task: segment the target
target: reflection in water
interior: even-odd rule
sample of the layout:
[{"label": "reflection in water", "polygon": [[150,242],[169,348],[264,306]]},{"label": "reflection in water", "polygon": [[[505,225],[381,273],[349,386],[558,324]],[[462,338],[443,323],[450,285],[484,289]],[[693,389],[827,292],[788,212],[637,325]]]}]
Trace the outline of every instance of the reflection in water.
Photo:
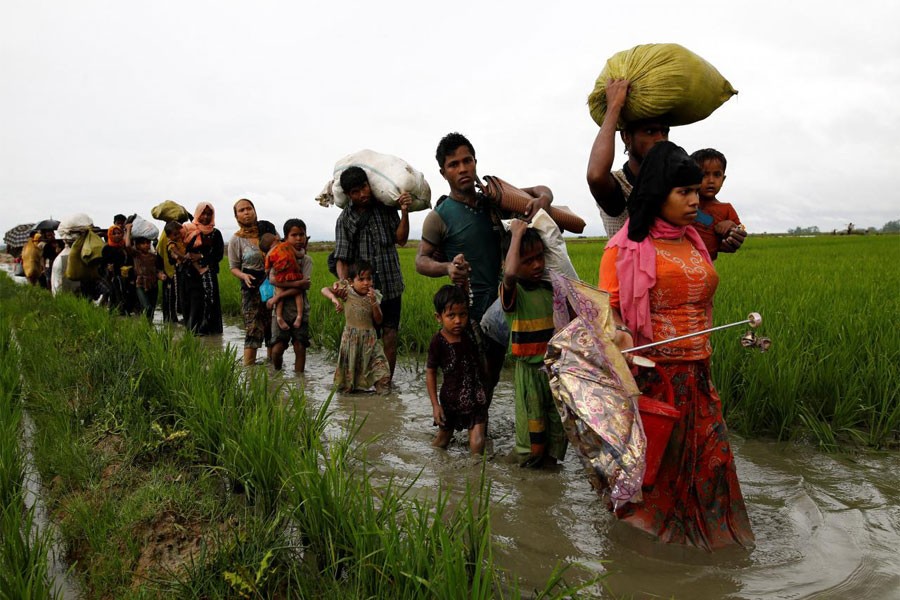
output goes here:
[{"label": "reflection in water", "polygon": [[[711,554],[697,549],[661,545],[647,535],[613,519],[590,486],[573,451],[556,471],[523,470],[512,457],[514,430],[512,382],[506,373],[496,392],[491,411],[486,472],[492,483],[493,526],[498,546],[498,562],[535,587],[545,580],[557,562],[576,564],[568,579],[586,579],[600,572],[609,574],[602,595],[616,596],[705,599],[734,598],[900,599],[900,480],[900,458],[896,453],[858,458],[824,455],[804,446],[756,440],[732,439],[741,482],[757,541],[753,550],[732,549]],[[374,477],[385,481],[392,476],[416,480],[415,488],[424,494],[433,493],[440,484],[461,492],[468,483],[477,484],[481,462],[469,456],[462,433],[446,452],[430,447],[434,429],[420,362],[399,362],[395,379],[395,392],[385,397],[370,395],[335,395],[332,434],[347,424],[355,412],[364,419],[362,439],[377,437],[369,451]],[[310,352],[305,376],[284,371],[285,381],[304,387],[313,406],[321,405],[330,395],[334,364],[325,352]],[[232,323],[223,335],[205,338],[210,345],[231,344],[239,348],[244,336]],[[291,367],[293,358],[286,355],[286,366]]]}]

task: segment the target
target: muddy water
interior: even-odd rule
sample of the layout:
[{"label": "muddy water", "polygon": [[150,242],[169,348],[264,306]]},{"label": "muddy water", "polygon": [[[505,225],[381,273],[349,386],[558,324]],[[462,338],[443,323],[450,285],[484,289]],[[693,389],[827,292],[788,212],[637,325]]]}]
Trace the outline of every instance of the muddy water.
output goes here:
[{"label": "muddy water", "polygon": [[[572,450],[557,471],[521,470],[511,456],[514,434],[512,382],[506,372],[498,387],[491,410],[487,471],[493,486],[493,529],[497,539],[499,563],[533,586],[539,585],[558,562],[574,565],[569,580],[585,580],[598,573],[607,574],[606,587],[597,593],[608,597],[713,599],[726,598],[899,599],[900,589],[900,457],[896,453],[861,457],[828,456],[798,445],[733,438],[738,470],[757,541],[754,549],[707,553],[696,549],[666,546],[612,518],[590,487]],[[461,434],[446,452],[429,446],[434,432],[421,362],[408,359],[397,366],[396,392],[386,397],[363,395],[337,395],[332,404],[334,432],[347,423],[354,411],[365,418],[363,437],[378,436],[369,453],[377,477],[417,477],[416,490],[423,494],[433,493],[441,483],[462,491],[468,482],[477,482],[480,462],[470,457]],[[293,354],[287,351],[285,380],[303,387],[315,405],[324,401],[330,392],[334,364],[324,352],[310,353],[305,376],[291,373]],[[240,348],[243,337],[239,329],[229,324],[223,337],[206,338],[211,345],[230,343]]]}]

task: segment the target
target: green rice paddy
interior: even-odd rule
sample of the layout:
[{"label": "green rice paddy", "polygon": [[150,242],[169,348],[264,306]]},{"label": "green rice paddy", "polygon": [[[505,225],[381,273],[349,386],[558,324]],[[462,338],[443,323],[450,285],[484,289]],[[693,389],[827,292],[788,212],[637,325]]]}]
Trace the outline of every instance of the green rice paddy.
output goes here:
[{"label": "green rice paddy", "polygon": [[[267,369],[240,369],[234,350],[208,351],[195,338],[167,328],[155,329],[140,318],[122,319],[70,295],[57,298],[0,277],[0,509],[0,595],[27,598],[53,597],[47,576],[48,537],[34,530],[34,516],[23,504],[22,410],[34,421],[33,459],[45,482],[45,502],[62,535],[65,556],[87,597],[300,597],[485,598],[522,596],[516,577],[495,565],[489,512],[490,482],[423,500],[411,493],[411,482],[374,483],[367,474],[366,449],[353,422],[341,437],[325,436],[329,406],[313,410],[298,391],[269,380]],[[829,450],[897,449],[900,432],[900,235],[808,238],[750,238],[740,252],[717,260],[721,281],[715,307],[715,323],[739,321],[755,310],[765,317],[760,333],[773,339],[772,349],[764,354],[740,348],[740,328],[714,334],[713,370],[730,426],[748,436],[806,440]],[[436,328],[430,297],[446,280],[415,275],[412,248],[400,250],[406,285],[400,351],[418,357]],[[316,264],[311,295],[313,335],[319,349],[335,349],[343,322],[317,290],[331,282],[322,251],[311,253]],[[601,240],[573,240],[568,245],[575,266],[585,281],[596,283]],[[558,569],[533,597],[575,597],[579,590],[568,589]],[[225,270],[221,276],[224,311],[237,315],[238,282]]]},{"label": "green rice paddy", "polygon": [[[731,329],[713,334],[713,378],[722,397],[729,426],[745,435],[791,439],[804,438],[831,450],[847,446],[896,447],[900,441],[900,251],[900,235],[867,236],[751,237],[738,253],[721,255],[715,264],[721,279],[715,302],[714,321],[719,325],[742,320],[751,312],[761,312],[764,322],[759,333],[774,340],[770,352],[763,354],[740,347],[739,339],[745,329]],[[437,327],[431,300],[435,291],[449,280],[426,278],[414,270],[415,247],[399,249],[406,287],[399,340],[401,354],[423,353]],[[315,263],[311,293],[311,336],[318,347],[336,351],[344,321],[317,291],[334,280],[326,268],[327,249],[310,253]],[[568,241],[568,251],[581,278],[596,286],[603,239],[577,239]],[[221,276],[223,309],[239,315],[239,292],[236,280],[225,269]]]}]

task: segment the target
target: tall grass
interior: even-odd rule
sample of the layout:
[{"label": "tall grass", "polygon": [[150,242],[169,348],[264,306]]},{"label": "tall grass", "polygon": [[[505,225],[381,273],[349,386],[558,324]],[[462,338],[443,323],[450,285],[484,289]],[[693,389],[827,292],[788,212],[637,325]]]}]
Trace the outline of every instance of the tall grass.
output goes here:
[{"label": "tall grass", "polygon": [[[745,351],[738,345],[739,332],[732,330],[714,334],[713,378],[723,399],[730,426],[749,436],[772,436],[780,439],[807,438],[829,449],[861,444],[877,448],[897,447],[900,442],[900,276],[900,236],[750,237],[738,253],[721,255],[716,264],[721,281],[715,302],[715,322],[720,324],[745,319],[750,311],[760,312],[765,319],[761,332],[775,341],[768,355]],[[414,269],[415,248],[398,249],[406,286],[398,345],[403,354],[423,353],[436,328],[431,300],[435,291],[448,280],[419,276]],[[315,263],[311,294],[311,333],[315,343],[329,352],[337,349],[344,321],[317,292],[333,280],[325,267],[326,251],[310,253]],[[579,239],[568,241],[569,254],[582,279],[596,286],[604,239]],[[233,287],[222,283],[223,296],[238,294],[236,280]],[[233,298],[227,304],[238,306]]]},{"label": "tall grass", "polygon": [[[493,562],[488,506],[490,490],[486,483],[461,495],[441,490],[436,501],[413,498],[407,494],[411,482],[394,481],[379,487],[369,479],[364,444],[359,442],[355,425],[338,438],[325,439],[328,405],[311,412],[300,393],[270,382],[264,369],[242,371],[233,352],[211,352],[189,335],[176,336],[171,329],[155,330],[142,319],[118,318],[74,297],[51,298],[37,289],[16,289],[0,280],[0,295],[22,345],[21,363],[26,405],[35,416],[37,461],[52,482],[47,501],[58,516],[70,559],[74,559],[86,593],[92,597],[136,598],[154,594],[181,597],[471,597],[520,596],[515,575],[503,573]],[[541,593],[550,597],[575,595],[578,589],[566,587],[558,570]],[[167,552],[153,544],[185,550],[161,565],[153,552]],[[53,331],[54,344],[46,344],[46,331]]]},{"label": "tall grass", "polygon": [[49,575],[48,561],[51,544],[51,536],[48,529],[39,530],[35,520],[35,506],[26,507],[25,496],[25,455],[22,445],[22,418],[21,397],[22,391],[18,363],[18,353],[13,342],[9,320],[0,313],[0,597],[26,600],[54,598],[59,595],[53,588]]}]

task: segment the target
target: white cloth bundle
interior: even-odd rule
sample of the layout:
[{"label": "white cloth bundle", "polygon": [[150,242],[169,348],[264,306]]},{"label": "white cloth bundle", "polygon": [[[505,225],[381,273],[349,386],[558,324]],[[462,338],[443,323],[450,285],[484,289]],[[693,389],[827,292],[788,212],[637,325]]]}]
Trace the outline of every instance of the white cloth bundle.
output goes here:
[{"label": "white cloth bundle", "polygon": [[328,182],[315,200],[325,207],[335,204],[340,208],[347,206],[349,199],[340,185],[340,175],[347,167],[356,166],[361,168],[366,172],[373,195],[379,201],[388,206],[397,207],[397,198],[406,191],[413,197],[409,211],[419,211],[431,208],[431,190],[423,174],[413,168],[404,160],[395,156],[364,149],[340,159],[334,166],[333,179]]}]

